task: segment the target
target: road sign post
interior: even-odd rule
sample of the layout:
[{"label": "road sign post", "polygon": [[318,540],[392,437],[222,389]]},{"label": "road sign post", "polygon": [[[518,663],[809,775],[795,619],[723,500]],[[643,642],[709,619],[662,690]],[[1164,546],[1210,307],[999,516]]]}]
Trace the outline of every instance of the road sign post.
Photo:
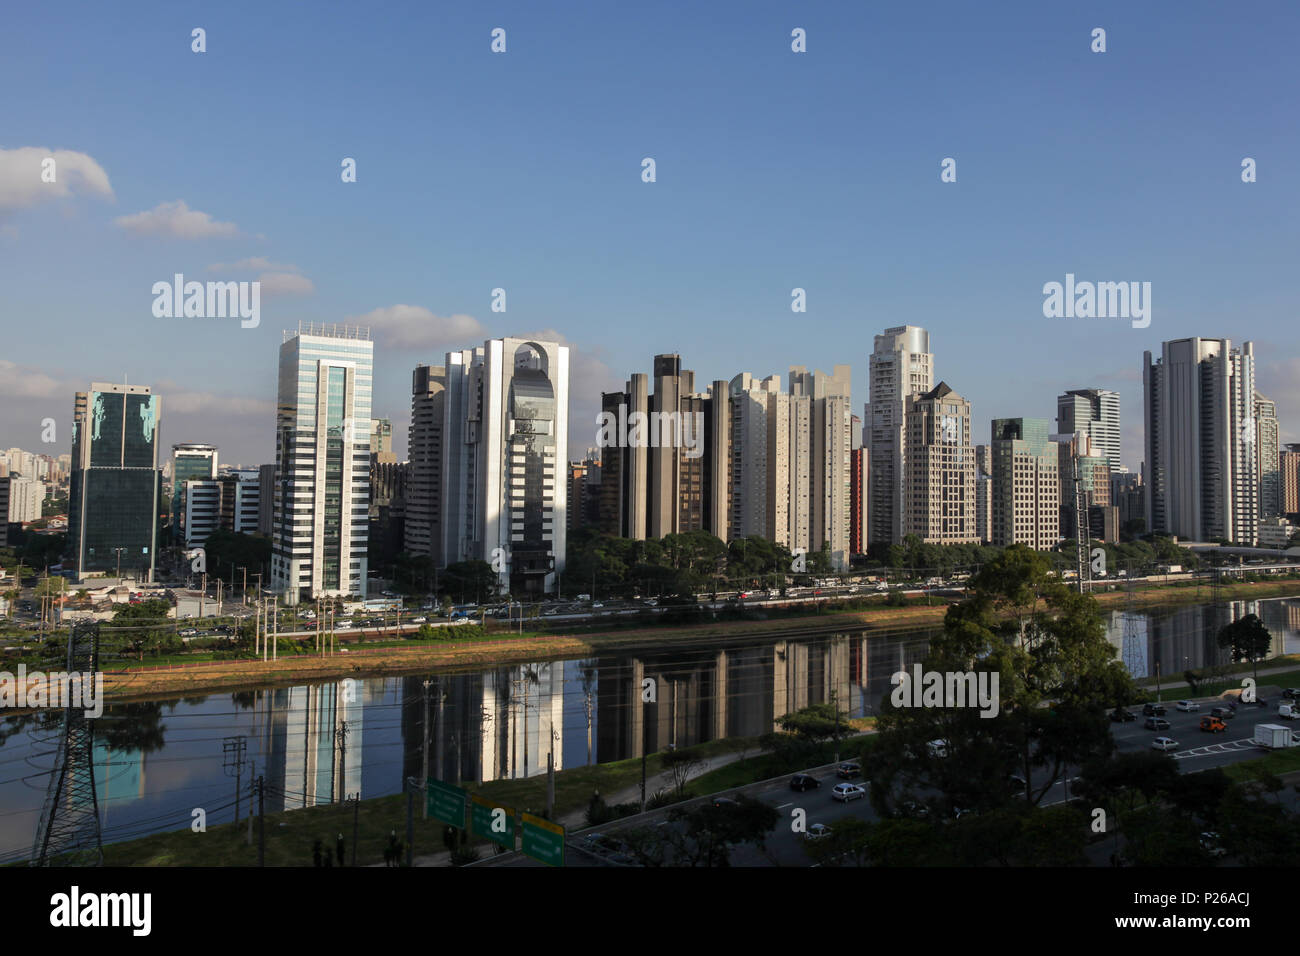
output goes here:
[{"label": "road sign post", "polygon": [[448,825],[462,829],[466,829],[467,792],[461,788],[427,777],[426,798],[427,815]]},{"label": "road sign post", "polygon": [[475,835],[491,840],[510,850],[515,850],[515,812],[513,808],[503,807],[477,795],[472,795],[470,808],[471,814],[471,832]]},{"label": "road sign post", "polygon": [[526,855],[552,866],[564,866],[565,828],[546,819],[527,813],[522,813],[522,850]]}]

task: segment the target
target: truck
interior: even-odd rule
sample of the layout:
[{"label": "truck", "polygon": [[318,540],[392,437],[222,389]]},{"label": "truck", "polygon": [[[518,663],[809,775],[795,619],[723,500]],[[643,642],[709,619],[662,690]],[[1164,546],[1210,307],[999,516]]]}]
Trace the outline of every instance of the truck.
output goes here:
[{"label": "truck", "polygon": [[1297,746],[1297,742],[1293,736],[1291,729],[1279,724],[1268,724],[1262,723],[1255,726],[1254,742],[1257,746],[1272,750]]}]

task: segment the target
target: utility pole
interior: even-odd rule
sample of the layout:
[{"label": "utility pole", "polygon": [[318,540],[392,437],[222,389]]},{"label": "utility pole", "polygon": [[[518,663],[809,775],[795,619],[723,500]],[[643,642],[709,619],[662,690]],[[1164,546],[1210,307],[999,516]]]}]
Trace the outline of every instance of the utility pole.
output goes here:
[{"label": "utility pole", "polygon": [[258,789],[258,867],[265,867],[265,831],[264,808],[264,778],[259,776],[257,781]]},{"label": "utility pole", "polygon": [[[344,720],[335,732],[336,741],[340,751],[338,778],[338,786],[340,790],[346,786],[346,739],[350,729],[348,721]],[[333,799],[333,793],[330,798]]]},{"label": "utility pole", "polygon": [[357,845],[359,829],[359,811],[360,793],[358,792],[353,795],[352,799],[354,806],[353,837],[352,843],[351,862],[351,867],[356,867],[356,861]]},{"label": "utility pole", "polygon": [[224,769],[227,776],[235,775],[236,781],[235,824],[237,827],[240,819],[240,803],[242,766],[246,749],[246,737],[241,735],[223,738]]},{"label": "utility pole", "polygon": [[[253,823],[255,815],[251,811],[251,796],[250,798],[250,812],[248,819],[247,845],[251,846],[253,839]],[[250,776],[256,773],[255,762],[251,762],[250,766],[251,772]]]},{"label": "utility pole", "polygon": [[416,790],[416,780],[407,777],[407,793],[406,864],[408,868],[413,866],[414,820],[414,801]]},{"label": "utility pole", "polygon": [[[423,752],[422,779],[427,782],[429,775],[429,751],[430,729],[429,722],[430,718],[429,697],[430,680],[426,679],[423,683],[424,692],[423,741]],[[428,801],[426,800],[423,807],[423,818],[428,819]]]}]

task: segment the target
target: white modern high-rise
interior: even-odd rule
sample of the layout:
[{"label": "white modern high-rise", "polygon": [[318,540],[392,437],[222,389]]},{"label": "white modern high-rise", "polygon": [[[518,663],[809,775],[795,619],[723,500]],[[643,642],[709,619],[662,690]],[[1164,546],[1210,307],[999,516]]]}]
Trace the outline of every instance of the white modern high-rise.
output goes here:
[{"label": "white modern high-rise", "polygon": [[790,549],[813,553],[828,550],[834,568],[847,568],[850,560],[852,425],[849,366],[838,365],[831,374],[792,365],[789,374],[790,393],[782,392],[779,375],[760,380],[744,372],[730,382],[730,538],[761,536]]},{"label": "white modern high-rise", "polygon": [[46,494],[45,483],[31,477],[14,475],[10,479],[10,493],[7,520],[13,523],[25,523],[38,520],[41,516],[43,504]]},{"label": "white modern high-rise", "polygon": [[1057,397],[1057,433],[1062,434],[1084,433],[1089,439],[1094,453],[1104,457],[1112,470],[1122,467],[1121,456],[1120,400],[1118,392],[1102,389],[1074,389]]},{"label": "white modern high-rise", "polygon": [[1151,351],[1144,352],[1144,404],[1146,435],[1145,481],[1147,518],[1152,532],[1197,541],[1225,540],[1251,546],[1257,539],[1260,489],[1255,403],[1253,342],[1246,342],[1239,348],[1232,348],[1230,340],[1195,337],[1163,342],[1161,356],[1154,360]]},{"label": "white modern high-rise", "polygon": [[904,463],[906,459],[905,402],[909,396],[930,391],[933,386],[933,360],[927,330],[918,327],[904,326],[887,329],[874,339],[874,350],[870,358],[870,399],[864,410],[866,436],[869,450],[868,485],[868,543],[900,544],[902,535]]},{"label": "white modern high-rise", "polygon": [[567,462],[569,348],[557,343],[513,338],[487,340],[481,348],[446,353],[442,518],[443,558],[448,563],[480,559],[494,566],[500,587],[516,594],[553,592],[565,565],[567,492],[564,470]]},{"label": "white modern high-rise", "polygon": [[368,557],[369,455],[373,352],[368,330],[351,326],[302,323],[296,332],[287,332],[280,350],[277,416],[277,460],[272,537],[272,585],[290,604],[320,596],[366,595]]}]

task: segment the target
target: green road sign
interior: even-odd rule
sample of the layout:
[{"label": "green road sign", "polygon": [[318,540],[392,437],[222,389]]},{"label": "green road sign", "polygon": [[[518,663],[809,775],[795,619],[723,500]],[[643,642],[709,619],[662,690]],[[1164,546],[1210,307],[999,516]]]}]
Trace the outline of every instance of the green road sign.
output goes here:
[{"label": "green road sign", "polygon": [[466,825],[466,813],[467,793],[463,789],[428,777],[427,781],[426,798],[428,815],[446,824],[463,829]]},{"label": "green road sign", "polygon": [[493,841],[511,850],[515,850],[515,811],[511,808],[502,806],[474,794],[471,798],[471,814],[472,832],[476,835]]},{"label": "green road sign", "polygon": [[522,813],[522,849],[525,854],[553,866],[563,866],[565,833],[564,827],[528,813]]}]

